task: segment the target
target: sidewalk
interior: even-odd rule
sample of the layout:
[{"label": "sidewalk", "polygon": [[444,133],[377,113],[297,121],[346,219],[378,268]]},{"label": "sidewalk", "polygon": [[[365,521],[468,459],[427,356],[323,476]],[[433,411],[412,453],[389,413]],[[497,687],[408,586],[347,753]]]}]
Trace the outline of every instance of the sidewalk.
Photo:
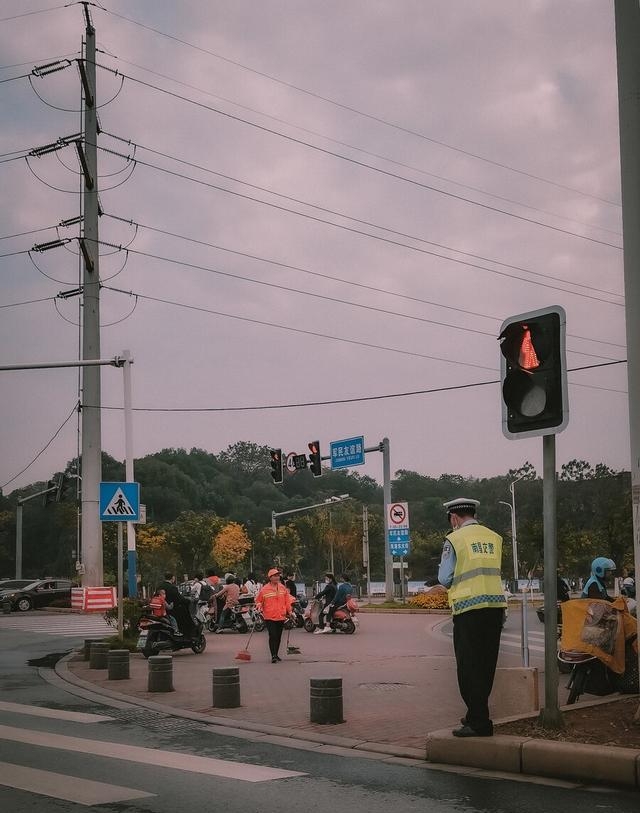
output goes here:
[{"label": "sidewalk", "polygon": [[[313,635],[301,630],[292,630],[290,643],[300,648],[302,654],[286,656],[286,633],[281,650],[282,663],[272,664],[268,652],[266,633],[255,633],[250,647],[251,661],[235,660],[235,655],[247,645],[247,637],[235,634],[207,634],[207,650],[199,657],[188,650],[173,653],[174,693],[160,694],[147,692],[148,664],[139,653],[131,656],[131,679],[123,681],[109,681],[105,670],[90,670],[87,661],[68,659],[57,666],[59,677],[75,684],[172,714],[193,716],[242,735],[260,734],[288,738],[289,744],[304,741],[352,749],[353,755],[377,754],[431,762],[434,766],[450,765],[556,777],[589,784],[596,782],[640,788],[640,750],[608,747],[603,760],[603,748],[506,736],[460,740],[450,736],[464,710],[458,694],[451,639],[438,630],[449,618],[435,615],[362,614],[356,635]],[[309,679],[324,677],[342,677],[345,723],[327,726],[309,723]],[[226,666],[240,667],[241,707],[234,709],[213,709],[211,669]],[[506,693],[494,691],[492,714],[495,720],[530,712],[531,708],[505,709]],[[517,656],[502,656],[498,667],[517,666]]]}]

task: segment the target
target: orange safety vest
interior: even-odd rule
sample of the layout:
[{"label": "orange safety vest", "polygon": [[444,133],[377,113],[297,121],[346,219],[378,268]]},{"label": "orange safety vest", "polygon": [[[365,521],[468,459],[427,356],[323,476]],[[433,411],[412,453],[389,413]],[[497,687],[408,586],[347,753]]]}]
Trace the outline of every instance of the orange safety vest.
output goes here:
[{"label": "orange safety vest", "polygon": [[284,621],[290,613],[290,609],[295,600],[287,588],[283,584],[279,583],[274,586],[269,583],[261,588],[256,598],[256,606],[261,610],[265,620],[280,621]]}]

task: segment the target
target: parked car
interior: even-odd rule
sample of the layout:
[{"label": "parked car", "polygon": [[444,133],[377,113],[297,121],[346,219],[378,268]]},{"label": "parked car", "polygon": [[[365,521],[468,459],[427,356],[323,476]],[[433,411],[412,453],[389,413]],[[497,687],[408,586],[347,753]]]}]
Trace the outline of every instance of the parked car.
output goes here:
[{"label": "parked car", "polygon": [[11,580],[0,582],[0,604],[9,601],[13,610],[26,611],[30,609],[48,606],[60,599],[68,600],[70,607],[71,589],[73,584],[70,580],[49,578],[34,580]]}]

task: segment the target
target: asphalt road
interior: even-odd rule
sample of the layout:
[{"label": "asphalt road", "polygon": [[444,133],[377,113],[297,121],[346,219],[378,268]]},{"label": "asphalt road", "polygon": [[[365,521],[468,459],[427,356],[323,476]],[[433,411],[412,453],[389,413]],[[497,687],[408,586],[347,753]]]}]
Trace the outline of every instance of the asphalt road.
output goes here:
[{"label": "asphalt road", "polygon": [[[309,751],[214,734],[204,726],[123,704],[116,707],[103,704],[98,697],[71,695],[64,687],[44,679],[54,675],[28,663],[79,645],[83,639],[0,628],[0,809],[17,813],[29,811],[78,811],[96,803],[100,810],[114,812],[220,810],[231,813],[253,811],[323,811],[339,809],[355,813],[385,813],[481,811],[536,813],[580,813],[595,806],[604,813],[637,813],[639,796],[634,791],[568,789],[562,781],[517,779],[479,771],[477,777],[452,770],[439,770],[425,764]],[[68,712],[109,718],[69,716]]]}]

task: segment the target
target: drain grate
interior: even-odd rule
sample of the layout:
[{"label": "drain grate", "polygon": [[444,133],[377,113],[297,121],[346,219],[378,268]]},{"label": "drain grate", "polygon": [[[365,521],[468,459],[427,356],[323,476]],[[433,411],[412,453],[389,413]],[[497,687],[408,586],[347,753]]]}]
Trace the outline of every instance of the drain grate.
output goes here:
[{"label": "drain grate", "polygon": [[411,689],[415,688],[413,684],[398,682],[380,682],[376,683],[367,683],[359,684],[359,688],[373,691],[382,692],[394,691],[407,688]]}]

